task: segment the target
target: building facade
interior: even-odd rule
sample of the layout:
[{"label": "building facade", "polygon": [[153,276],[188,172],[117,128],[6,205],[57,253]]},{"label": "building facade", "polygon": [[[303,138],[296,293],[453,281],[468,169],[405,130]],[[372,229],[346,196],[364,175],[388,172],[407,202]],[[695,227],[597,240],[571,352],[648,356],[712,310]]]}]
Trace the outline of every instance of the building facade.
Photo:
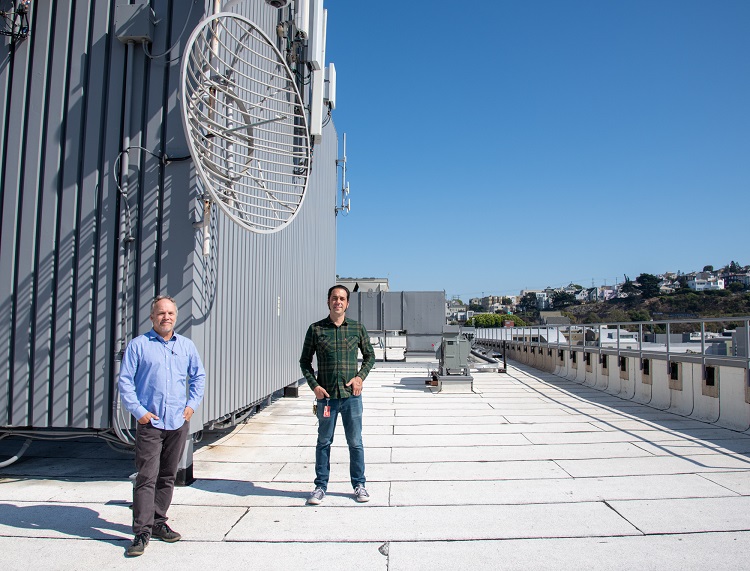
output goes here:
[{"label": "building facade", "polygon": [[724,290],[724,279],[707,272],[699,272],[692,278],[687,281],[688,287],[693,290],[698,291]]},{"label": "building facade", "polygon": [[[153,42],[129,45],[117,40],[118,1],[54,2],[48,0],[31,3],[29,36],[2,39],[0,50],[0,338],[0,429],[40,429],[127,430],[130,420],[121,414],[116,387],[119,356],[129,340],[150,328],[149,307],[155,294],[170,294],[176,299],[179,312],[177,331],[194,339],[207,369],[206,396],[191,425],[192,432],[212,422],[230,421],[278,390],[299,380],[298,353],[306,328],[325,308],[325,291],[335,279],[335,215],[338,139],[332,120],[327,123],[318,139],[304,201],[296,218],[278,233],[256,234],[238,227],[214,206],[206,220],[210,227],[208,255],[203,252],[203,188],[189,153],[181,116],[179,61],[191,30],[214,11],[215,1],[139,0],[154,12]],[[286,53],[291,39],[276,34],[280,25],[291,31],[295,15],[290,6],[279,9],[261,1],[223,3],[249,19]],[[305,106],[310,106],[310,69],[301,62],[296,70]]]}]

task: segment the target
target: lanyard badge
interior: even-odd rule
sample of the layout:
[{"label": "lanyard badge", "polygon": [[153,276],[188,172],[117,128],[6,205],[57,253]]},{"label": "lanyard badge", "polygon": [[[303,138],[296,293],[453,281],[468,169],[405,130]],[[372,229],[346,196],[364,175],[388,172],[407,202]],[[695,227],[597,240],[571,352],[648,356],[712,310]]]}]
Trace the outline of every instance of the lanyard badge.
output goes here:
[{"label": "lanyard badge", "polygon": [[330,416],[330,409],[329,400],[327,397],[326,402],[326,403],[323,410],[323,417],[325,418],[329,418]]}]

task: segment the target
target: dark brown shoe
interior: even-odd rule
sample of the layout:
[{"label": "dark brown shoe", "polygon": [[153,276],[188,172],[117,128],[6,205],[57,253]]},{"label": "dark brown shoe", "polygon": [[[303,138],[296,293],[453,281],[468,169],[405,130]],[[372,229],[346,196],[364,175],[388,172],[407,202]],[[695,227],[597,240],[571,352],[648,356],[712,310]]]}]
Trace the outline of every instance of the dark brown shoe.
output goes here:
[{"label": "dark brown shoe", "polygon": [[169,543],[175,542],[181,540],[181,535],[177,532],[172,530],[166,523],[162,523],[153,526],[151,537],[156,538]]},{"label": "dark brown shoe", "polygon": [[132,557],[139,556],[143,554],[145,549],[149,542],[149,537],[148,533],[136,534],[130,546],[128,546],[126,553],[127,556]]}]

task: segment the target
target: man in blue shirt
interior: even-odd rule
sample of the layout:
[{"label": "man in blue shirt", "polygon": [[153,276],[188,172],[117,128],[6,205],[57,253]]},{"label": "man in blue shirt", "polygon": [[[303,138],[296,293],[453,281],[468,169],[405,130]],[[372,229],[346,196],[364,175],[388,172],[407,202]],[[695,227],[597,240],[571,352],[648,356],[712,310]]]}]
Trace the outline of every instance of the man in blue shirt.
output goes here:
[{"label": "man in blue shirt", "polygon": [[150,316],[153,326],[150,331],[133,339],[126,348],[121,365],[118,385],[124,406],[137,419],[136,442],[136,466],[138,471],[134,489],[133,522],[134,540],[127,550],[128,557],[141,555],[152,536],[167,542],[177,542],[182,536],[168,527],[166,514],[171,502],[177,470],[187,438],[190,419],[203,398],[205,379],[205,371],[195,346],[191,340],[174,332],[178,308],[170,296],[157,296],[152,304]]}]

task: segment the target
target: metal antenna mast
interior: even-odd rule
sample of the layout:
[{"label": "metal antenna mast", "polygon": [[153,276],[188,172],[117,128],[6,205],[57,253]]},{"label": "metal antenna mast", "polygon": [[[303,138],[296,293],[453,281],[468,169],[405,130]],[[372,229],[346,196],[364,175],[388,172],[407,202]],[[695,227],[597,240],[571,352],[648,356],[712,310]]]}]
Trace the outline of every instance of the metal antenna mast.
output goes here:
[{"label": "metal antenna mast", "polygon": [[336,207],[335,210],[336,216],[340,211],[344,211],[347,215],[350,211],[349,184],[346,178],[346,164],[347,160],[346,155],[346,132],[343,135],[343,158],[335,160],[337,167],[341,167],[342,171],[341,200],[341,205]]}]

